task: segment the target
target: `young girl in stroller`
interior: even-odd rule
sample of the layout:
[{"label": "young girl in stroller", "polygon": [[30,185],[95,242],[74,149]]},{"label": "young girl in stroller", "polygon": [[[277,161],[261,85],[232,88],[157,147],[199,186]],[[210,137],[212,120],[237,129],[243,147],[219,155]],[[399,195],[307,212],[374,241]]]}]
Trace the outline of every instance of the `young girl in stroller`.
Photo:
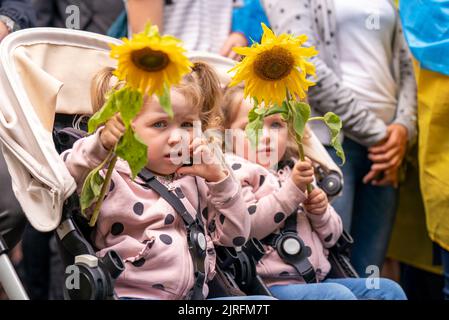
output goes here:
[{"label": "young girl in stroller", "polygon": [[[336,243],[343,231],[341,219],[329,203],[326,195],[316,184],[309,194],[306,186],[314,181],[314,168],[310,160],[300,161],[295,160],[294,144],[290,140],[287,125],[279,114],[267,117],[264,121],[263,133],[260,137],[257,149],[251,158],[249,140],[245,138],[243,148],[233,150],[238,156],[227,156],[227,161],[233,170],[233,174],[240,180],[251,219],[251,236],[261,240],[265,245],[266,254],[257,264],[257,271],[276,298],[300,300],[307,299],[315,300],[324,299],[352,300],[357,299],[406,299],[405,294],[398,284],[390,280],[381,278],[372,279],[354,278],[327,279],[331,266],[328,260],[328,249]],[[248,113],[252,107],[250,101],[243,98],[243,88],[238,86],[225,89],[223,108],[225,128],[237,130],[236,137],[243,135],[243,131],[248,122]],[[302,275],[290,264],[286,263],[275,248],[274,239],[287,227],[295,232],[303,242],[303,249],[299,252],[310,251],[305,255],[314,271]]]},{"label": "young girl in stroller", "polygon": [[[203,263],[205,279],[198,284],[195,268],[196,263],[192,258],[187,239],[189,235],[184,224],[184,219],[174,206],[149,187],[142,175],[132,180],[130,170],[126,162],[119,159],[113,172],[109,191],[104,201],[93,235],[93,241],[100,256],[109,249],[115,249],[124,261],[125,269],[116,282],[115,289],[119,297],[137,299],[184,299],[192,296],[199,285],[203,298],[208,294],[207,281],[213,278],[215,271],[215,254],[214,245],[229,246],[242,246],[248,238],[250,230],[250,221],[241,193],[240,185],[219,161],[210,161],[214,156],[205,142],[198,138],[193,139],[193,121],[201,121],[203,129],[214,124],[217,120],[219,99],[221,94],[218,79],[212,68],[205,63],[196,62],[190,73],[185,76],[180,84],[172,88],[170,92],[174,116],[170,118],[154,96],[145,96],[143,108],[132,124],[136,133],[148,147],[148,163],[143,170],[152,175],[179,199],[191,218],[196,219],[205,235],[202,246],[205,256]],[[77,141],[71,149],[62,154],[65,164],[76,181],[79,193],[88,173],[102,162],[126,130],[119,115],[117,114],[93,134]],[[94,110],[98,110],[103,104],[113,81],[111,68],[98,73],[93,83],[92,98]],[[193,155],[208,160],[191,166],[182,166],[171,157],[171,149],[182,141],[186,131],[189,148]],[[237,297],[250,299],[255,297]]]}]

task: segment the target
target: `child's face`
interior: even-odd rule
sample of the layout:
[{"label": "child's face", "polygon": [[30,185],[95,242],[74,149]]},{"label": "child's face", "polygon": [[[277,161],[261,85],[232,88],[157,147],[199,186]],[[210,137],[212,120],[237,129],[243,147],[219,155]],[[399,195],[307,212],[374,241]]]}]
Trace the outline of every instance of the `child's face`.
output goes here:
[{"label": "child's face", "polygon": [[133,122],[133,128],[137,134],[148,147],[148,162],[146,167],[150,170],[161,175],[168,175],[173,173],[181,166],[177,151],[175,157],[170,154],[175,146],[179,147],[182,144],[187,146],[191,143],[193,136],[193,122],[200,120],[199,111],[189,105],[183,95],[175,90],[171,90],[171,100],[174,116],[172,120],[163,110],[157,99],[158,98],[147,99],[143,106],[141,111]]},{"label": "child's face", "polygon": [[[284,155],[286,151],[288,138],[288,131],[287,124],[282,120],[281,115],[277,114],[268,117],[264,119],[263,132],[259,139],[257,150],[255,150],[255,162],[264,167],[269,168],[277,164]],[[236,134],[244,135],[244,131],[248,121],[248,113],[252,107],[250,100],[244,99],[238,109],[238,114],[235,120],[231,125],[231,129],[237,129]],[[248,160],[254,161],[254,158],[250,158],[250,151],[253,150],[250,141],[245,137],[242,139],[235,139],[233,146],[236,154]],[[243,142],[244,146],[237,146],[239,140]]]}]

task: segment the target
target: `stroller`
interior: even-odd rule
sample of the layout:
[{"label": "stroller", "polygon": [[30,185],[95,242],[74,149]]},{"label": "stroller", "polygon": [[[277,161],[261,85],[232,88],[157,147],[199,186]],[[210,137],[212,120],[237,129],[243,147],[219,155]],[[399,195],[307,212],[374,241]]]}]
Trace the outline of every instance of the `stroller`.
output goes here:
[{"label": "stroller", "polygon": [[[114,281],[125,268],[119,255],[111,250],[103,258],[98,258],[93,247],[87,239],[84,224],[79,218],[75,182],[57,153],[72,145],[73,132],[62,130],[67,127],[72,127],[77,116],[92,114],[90,99],[90,85],[92,77],[101,69],[114,66],[115,62],[109,56],[110,43],[119,44],[120,40],[84,31],[50,28],[35,28],[15,32],[3,40],[0,46],[1,63],[0,72],[0,138],[2,150],[11,176],[14,192],[32,226],[41,232],[56,231],[64,263],[68,267],[75,265],[79,276],[78,287],[70,288],[70,274],[66,276],[64,295],[66,299],[114,299]],[[10,299],[28,299],[26,294],[6,255],[7,248],[0,241],[0,281]],[[191,58],[210,62],[215,65],[223,81],[227,78],[228,67],[226,59],[208,54],[190,53]],[[331,165],[321,166],[323,170],[334,175],[341,185],[341,172],[330,159],[326,159],[327,154],[324,148],[324,160]],[[255,259],[249,258],[240,266],[246,270],[255,270]],[[239,278],[234,272],[227,278],[232,281]],[[335,181],[331,179],[330,187],[335,188]],[[247,274],[254,276],[255,272]],[[232,267],[234,271],[240,269]]]}]

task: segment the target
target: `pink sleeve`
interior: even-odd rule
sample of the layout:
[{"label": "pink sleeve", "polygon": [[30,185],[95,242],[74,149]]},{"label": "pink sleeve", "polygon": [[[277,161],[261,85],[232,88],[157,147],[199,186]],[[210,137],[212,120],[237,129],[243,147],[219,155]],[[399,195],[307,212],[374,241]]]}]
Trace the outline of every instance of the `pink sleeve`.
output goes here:
[{"label": "pink sleeve", "polygon": [[89,172],[100,164],[108,156],[108,150],[105,149],[102,144],[99,137],[100,129],[94,134],[86,137],[79,140],[74,143],[73,148],[66,151],[61,154],[66,166],[71,174],[74,178],[77,184],[77,192],[80,193],[85,179]]},{"label": "pink sleeve", "polygon": [[318,235],[325,248],[329,248],[333,246],[337,241],[341,235],[343,230],[342,222],[340,217],[332,206],[328,205],[327,211],[322,215],[317,215],[309,213],[305,211],[314,230]]},{"label": "pink sleeve", "polygon": [[301,203],[306,199],[305,194],[295,185],[291,179],[288,179],[281,188],[275,189],[258,199],[253,191],[253,186],[247,186],[243,187],[243,193],[251,219],[251,237],[262,239],[279,229],[282,224],[291,213],[295,212],[299,205]]},{"label": "pink sleeve", "polygon": [[[213,183],[206,183],[209,192],[208,197],[208,223],[209,229],[212,239],[215,244],[229,247],[236,246],[241,246],[248,240],[250,231],[250,220],[241,192],[240,184],[229,174],[226,178],[219,182]],[[213,226],[212,230],[209,226]]]}]

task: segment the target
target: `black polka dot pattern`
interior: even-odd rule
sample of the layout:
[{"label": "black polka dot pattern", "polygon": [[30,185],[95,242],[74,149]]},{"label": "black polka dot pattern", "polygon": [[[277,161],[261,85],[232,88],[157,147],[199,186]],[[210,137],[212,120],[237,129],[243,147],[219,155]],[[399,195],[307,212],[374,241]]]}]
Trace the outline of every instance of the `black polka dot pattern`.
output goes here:
[{"label": "black polka dot pattern", "polygon": [[223,225],[225,220],[225,216],[222,214],[220,214],[219,219],[221,224]]},{"label": "black polka dot pattern", "polygon": [[262,186],[262,185],[265,181],[265,176],[264,175],[260,175],[259,186],[259,187]]},{"label": "black polka dot pattern", "polygon": [[208,209],[209,208],[205,207],[202,212],[202,215],[207,221],[208,217]]},{"label": "black polka dot pattern", "polygon": [[237,170],[241,168],[242,165],[239,163],[234,163],[231,167],[233,170]]},{"label": "black polka dot pattern", "polygon": [[163,290],[165,289],[164,285],[162,284],[155,284],[151,286],[153,287],[152,288]]},{"label": "black polka dot pattern", "polygon": [[216,228],[216,225],[215,220],[212,220],[210,224],[209,223],[208,228],[209,232],[215,232]]},{"label": "black polka dot pattern", "polygon": [[165,218],[164,223],[165,225],[172,224],[174,222],[175,218],[172,214],[168,214]]},{"label": "black polka dot pattern", "polygon": [[275,214],[274,219],[275,223],[279,223],[282,222],[285,217],[285,214],[281,212],[279,212]]},{"label": "black polka dot pattern", "polygon": [[140,202],[136,202],[133,207],[133,210],[136,215],[142,215],[144,210],[144,205]]},{"label": "black polka dot pattern", "polygon": [[182,192],[181,188],[177,187],[175,190],[175,192],[178,197],[179,198],[181,199],[185,197],[184,193]]},{"label": "black polka dot pattern", "polygon": [[144,265],[145,261],[145,259],[143,258],[141,258],[131,263],[136,267],[140,267]]},{"label": "black polka dot pattern", "polygon": [[115,186],[114,180],[111,180],[109,188],[109,192],[112,192],[114,190]]},{"label": "black polka dot pattern", "polygon": [[233,242],[234,246],[241,246],[245,244],[245,238],[243,237],[237,237],[233,239]]},{"label": "black polka dot pattern", "polygon": [[169,245],[171,244],[173,240],[172,239],[169,235],[165,234],[163,234],[159,236],[159,238],[164,244]]},{"label": "black polka dot pattern", "polygon": [[124,231],[124,227],[122,223],[116,222],[111,227],[111,234],[115,236],[119,235],[120,234]]},{"label": "black polka dot pattern", "polygon": [[252,206],[248,207],[248,210],[249,214],[254,214],[256,212],[257,208],[257,206],[255,205],[250,205]]},{"label": "black polka dot pattern", "polygon": [[333,234],[332,232],[331,234],[330,234],[326,237],[324,239],[325,242],[328,242],[332,240]]}]

